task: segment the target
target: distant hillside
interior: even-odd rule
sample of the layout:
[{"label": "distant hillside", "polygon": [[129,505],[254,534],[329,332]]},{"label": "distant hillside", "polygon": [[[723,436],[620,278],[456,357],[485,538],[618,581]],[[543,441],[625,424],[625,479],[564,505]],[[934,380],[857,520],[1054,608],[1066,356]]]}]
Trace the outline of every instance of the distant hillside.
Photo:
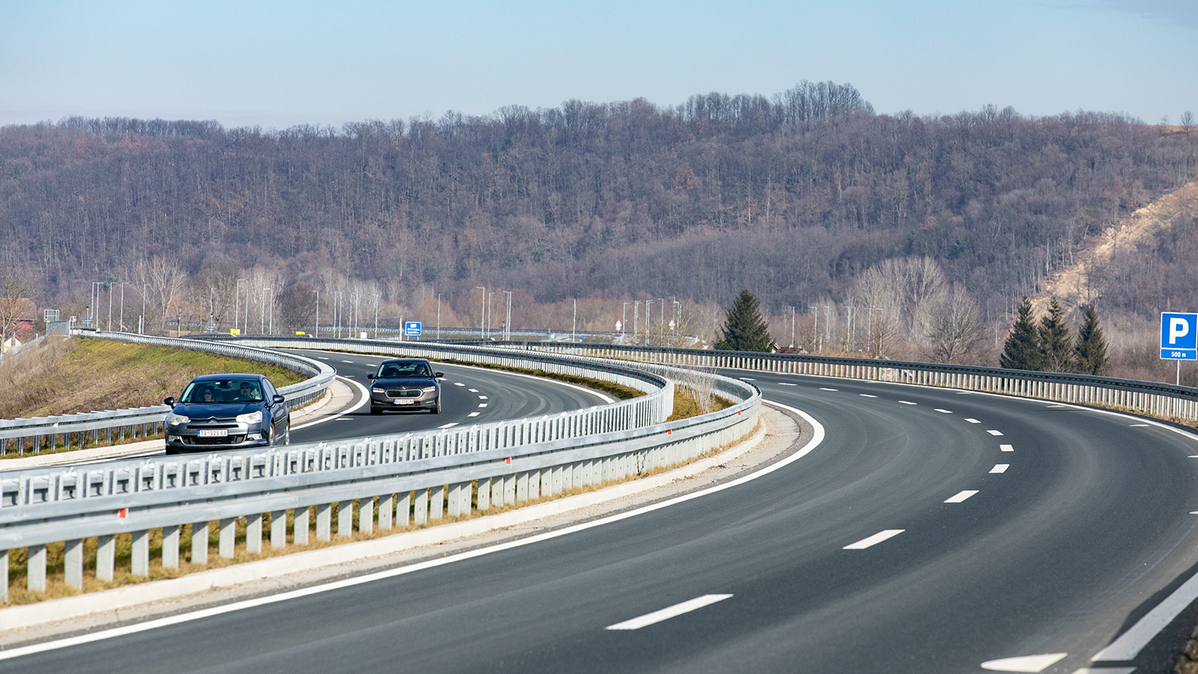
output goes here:
[{"label": "distant hillside", "polygon": [[[473,286],[503,287],[545,303],[573,298],[684,297],[695,301],[727,303],[743,286],[752,289],[770,312],[843,297],[855,276],[891,257],[928,255],[937,260],[951,281],[963,283],[990,319],[1003,318],[1020,295],[1035,293],[1053,273],[1077,264],[1087,242],[1154,199],[1198,178],[1198,133],[1169,133],[1120,116],[1083,112],[1033,119],[992,107],[945,117],[877,114],[852,86],[804,83],[775,97],[704,94],[672,108],[639,100],[606,104],[571,101],[551,110],[506,107],[489,116],[351,124],[342,129],[299,127],[278,132],[224,128],[209,122],[68,119],[61,123],[0,128],[0,255],[38,280],[40,305],[86,304],[90,280],[132,281],[155,297],[164,280],[133,271],[140,262],[174,255],[193,280],[218,267],[235,279],[252,267],[275,274],[274,288],[301,280],[326,293],[346,278],[373,282],[391,303],[420,289],[425,303],[440,294],[465,315]],[[1113,268],[1103,299],[1141,311],[1170,301],[1174,279],[1130,283],[1126,280],[1183,271],[1175,246],[1187,233],[1158,237],[1157,252],[1142,251]],[[229,285],[195,282],[195,303],[235,305]]]}]

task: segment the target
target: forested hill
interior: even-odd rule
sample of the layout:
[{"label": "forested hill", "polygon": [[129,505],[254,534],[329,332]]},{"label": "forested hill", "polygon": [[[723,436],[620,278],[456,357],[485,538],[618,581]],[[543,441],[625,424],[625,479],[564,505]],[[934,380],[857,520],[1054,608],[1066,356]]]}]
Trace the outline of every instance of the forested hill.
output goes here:
[{"label": "forested hill", "polygon": [[604,105],[571,101],[551,110],[506,107],[489,116],[348,124],[343,129],[299,127],[277,132],[224,128],[212,122],[68,119],[60,123],[0,128],[0,237],[6,262],[27,265],[40,284],[43,304],[86,287],[86,280],[123,277],[123,270],[139,259],[175,254],[192,274],[216,264],[279,267],[291,282],[331,271],[411,288],[423,285],[454,294],[482,284],[524,290],[544,302],[570,297],[635,295],[725,302],[746,286],[768,307],[800,306],[843,291],[852,275],[889,257],[927,254],[937,259],[951,280],[963,281],[992,317],[1055,270],[1073,263],[1084,240],[1150,200],[1198,177],[1198,132],[1162,130],[1122,116],[1082,112],[1035,119],[993,108],[941,117],[877,114],[852,86],[804,83],[775,97],[700,95],[672,109],[639,100]]}]

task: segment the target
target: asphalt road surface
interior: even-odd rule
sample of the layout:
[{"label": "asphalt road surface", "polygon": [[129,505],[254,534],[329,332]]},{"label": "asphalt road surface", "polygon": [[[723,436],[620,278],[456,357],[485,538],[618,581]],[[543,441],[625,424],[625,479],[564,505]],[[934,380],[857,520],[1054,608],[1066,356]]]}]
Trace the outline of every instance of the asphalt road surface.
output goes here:
[{"label": "asphalt road surface", "polygon": [[[1176,622],[1125,662],[1090,660],[1196,571],[1198,444],[1160,424],[1073,407],[940,390],[805,377],[740,373],[761,387],[767,399],[804,410],[824,428],[827,437],[804,457],[747,483],[608,523],[602,522],[402,569],[338,586],[163,626],[2,662],[14,671],[213,672],[433,671],[438,672],[948,672],[1017,671],[1072,672],[1101,665],[1103,673],[1164,671],[1167,649],[1187,626]],[[487,386],[455,371],[449,379],[480,390]]]}]

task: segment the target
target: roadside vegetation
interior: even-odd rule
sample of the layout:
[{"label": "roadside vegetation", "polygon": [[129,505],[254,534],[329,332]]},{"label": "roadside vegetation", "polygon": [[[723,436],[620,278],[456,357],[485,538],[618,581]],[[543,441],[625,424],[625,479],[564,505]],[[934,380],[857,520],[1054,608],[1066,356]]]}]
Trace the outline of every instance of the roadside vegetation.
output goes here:
[{"label": "roadside vegetation", "polygon": [[278,387],[300,382],[306,378],[303,374],[256,361],[242,360],[203,352],[92,339],[50,339],[45,348],[25,350],[0,362],[0,418],[7,419],[46,416],[160,405],[165,397],[178,395],[191,379],[202,374],[229,372],[264,374]]}]

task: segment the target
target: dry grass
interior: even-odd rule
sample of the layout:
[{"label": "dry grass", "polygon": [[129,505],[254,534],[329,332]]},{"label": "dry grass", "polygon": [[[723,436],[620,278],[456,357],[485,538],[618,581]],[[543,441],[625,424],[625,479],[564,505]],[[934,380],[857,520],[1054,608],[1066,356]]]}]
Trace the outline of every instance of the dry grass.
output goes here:
[{"label": "dry grass", "polygon": [[177,396],[191,379],[202,374],[233,372],[264,374],[278,387],[304,381],[305,375],[260,362],[231,358],[203,352],[90,339],[52,339],[44,350],[28,349],[4,361],[0,371],[0,418],[25,418],[157,405],[167,396]]}]

